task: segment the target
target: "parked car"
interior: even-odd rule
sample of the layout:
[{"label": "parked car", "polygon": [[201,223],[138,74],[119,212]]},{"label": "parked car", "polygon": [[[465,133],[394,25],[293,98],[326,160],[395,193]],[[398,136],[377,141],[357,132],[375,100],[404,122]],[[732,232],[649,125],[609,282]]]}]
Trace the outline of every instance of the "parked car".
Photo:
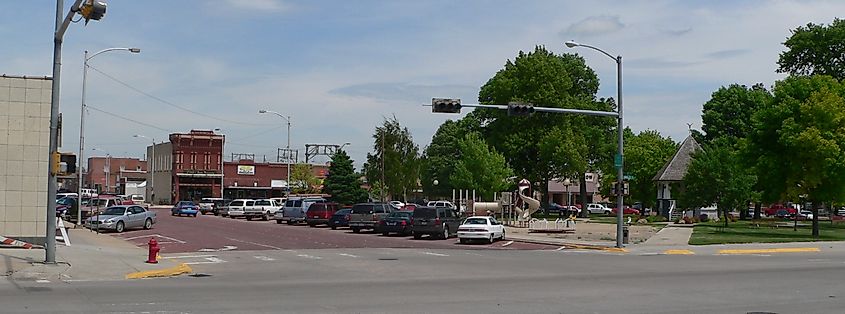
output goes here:
[{"label": "parked car", "polygon": [[196,217],[199,211],[199,206],[193,203],[193,201],[180,201],[171,208],[171,214],[174,216],[180,216],[184,215]]},{"label": "parked car", "polygon": [[[639,215],[640,213],[640,211],[636,209],[629,207],[625,207],[623,210],[623,215]],[[611,212],[614,216],[615,215],[618,213],[618,208],[613,208]]]},{"label": "parked car", "polygon": [[431,207],[445,207],[454,209],[458,209],[457,208],[452,202],[443,200],[438,200],[440,201],[429,201],[426,206]]},{"label": "parked car", "polygon": [[370,229],[375,230],[379,221],[384,218],[389,214],[394,211],[393,207],[384,203],[361,203],[353,205],[351,213],[350,212],[349,226],[352,231],[356,233],[363,229]]},{"label": "parked car", "polygon": [[497,239],[504,240],[505,236],[505,231],[504,226],[493,217],[481,216],[473,216],[464,220],[462,224],[458,228],[457,235],[461,243],[466,243],[471,240],[485,240],[492,244]]},{"label": "parked car", "polygon": [[155,212],[149,211],[143,207],[136,205],[118,205],[106,209],[98,215],[88,218],[85,222],[85,226],[91,229],[100,229],[113,230],[119,233],[129,228],[136,228],[140,227],[149,230],[156,221],[156,217]]},{"label": "parked car", "polygon": [[305,222],[306,213],[311,204],[326,202],[325,198],[317,197],[310,197],[298,198],[290,197],[286,202],[283,210],[277,211],[274,218],[280,225],[283,221],[290,225],[296,224],[301,222]]},{"label": "parked car", "polygon": [[147,205],[146,201],[145,200],[145,196],[140,194],[132,194],[134,195],[130,195],[129,198],[135,205]]},{"label": "parked car", "polygon": [[328,224],[333,215],[338,211],[339,205],[336,203],[324,202],[326,203],[314,203],[310,205],[307,211],[307,216],[305,220],[310,227],[314,227],[318,225],[324,224]]},{"label": "parked car", "polygon": [[781,210],[786,210],[788,213],[788,215],[793,215],[797,213],[797,210],[793,207],[789,207],[785,206],[782,204],[772,204],[772,205],[768,207],[763,209],[763,213],[767,216],[772,216],[781,217],[783,216],[778,216],[778,212]]},{"label": "parked car", "polygon": [[204,215],[210,213],[214,213],[217,207],[221,206],[224,201],[222,198],[202,198],[199,203],[200,213]]},{"label": "parked car", "polygon": [[403,208],[405,205],[405,203],[400,201],[390,201],[389,203],[393,208],[398,210]]},{"label": "parked car", "polygon": [[453,208],[443,207],[420,207],[415,210],[413,216],[413,235],[415,239],[419,239],[424,235],[428,235],[434,237],[439,237],[447,239],[457,232],[457,230],[460,225],[460,220],[459,216]]},{"label": "parked car", "polygon": [[255,200],[252,206],[248,206],[245,208],[244,215],[247,220],[251,220],[254,218],[261,218],[261,220],[266,221],[270,219],[270,217],[274,217],[276,213],[281,209],[281,204],[277,204],[274,200],[268,199],[258,199],[260,200]]},{"label": "parked car", "polygon": [[236,199],[231,202],[227,207],[227,211],[226,216],[234,219],[245,216],[245,211],[247,207],[252,207],[254,204],[254,200],[246,199]]},{"label": "parked car", "polygon": [[416,209],[419,205],[411,203],[407,203],[399,210],[408,211],[412,211]]},{"label": "parked car", "polygon": [[68,196],[60,198],[56,202],[56,213],[58,217],[75,217],[77,214],[78,203],[77,202],[77,198],[72,196]]},{"label": "parked car", "polygon": [[602,204],[592,203],[587,205],[587,209],[590,214],[609,214],[611,213],[611,209]]},{"label": "parked car", "polygon": [[377,232],[381,232],[384,236],[388,236],[391,233],[397,233],[401,235],[408,235],[412,234],[413,228],[413,211],[394,211],[381,220],[378,225]]},{"label": "parked car", "polygon": [[348,226],[349,218],[350,218],[351,208],[345,208],[341,209],[334,213],[328,222],[328,226],[333,230],[335,230],[339,227],[343,227]]},{"label": "parked car", "polygon": [[812,220],[814,216],[813,217],[813,212],[809,210],[803,210],[798,213],[798,219],[801,219]]}]

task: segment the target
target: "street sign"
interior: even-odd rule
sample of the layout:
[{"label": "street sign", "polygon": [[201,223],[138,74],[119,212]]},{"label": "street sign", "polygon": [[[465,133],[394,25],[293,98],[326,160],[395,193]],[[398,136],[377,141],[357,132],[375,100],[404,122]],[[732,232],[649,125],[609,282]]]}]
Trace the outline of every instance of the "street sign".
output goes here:
[{"label": "street sign", "polygon": [[623,156],[619,154],[616,154],[614,158],[614,166],[617,168],[621,168],[623,165]]}]

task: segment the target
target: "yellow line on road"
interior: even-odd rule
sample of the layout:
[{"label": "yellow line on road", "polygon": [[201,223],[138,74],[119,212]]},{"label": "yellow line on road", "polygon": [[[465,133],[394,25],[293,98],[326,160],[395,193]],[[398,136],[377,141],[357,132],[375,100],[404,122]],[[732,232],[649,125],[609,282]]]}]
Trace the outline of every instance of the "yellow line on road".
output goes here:
[{"label": "yellow line on road", "polygon": [[174,267],[165,269],[145,271],[130,273],[125,276],[126,279],[137,279],[159,277],[167,277],[174,276],[182,274],[191,273],[192,271],[191,267],[184,263]]},{"label": "yellow line on road", "polygon": [[667,255],[692,255],[696,254],[694,252],[690,250],[680,249],[671,249],[669,250],[665,250],[663,253]]},{"label": "yellow line on road", "polygon": [[731,249],[719,250],[717,254],[754,254],[777,253],[789,253],[812,252],[820,252],[820,248],[808,247],[803,248],[781,248],[759,249]]}]

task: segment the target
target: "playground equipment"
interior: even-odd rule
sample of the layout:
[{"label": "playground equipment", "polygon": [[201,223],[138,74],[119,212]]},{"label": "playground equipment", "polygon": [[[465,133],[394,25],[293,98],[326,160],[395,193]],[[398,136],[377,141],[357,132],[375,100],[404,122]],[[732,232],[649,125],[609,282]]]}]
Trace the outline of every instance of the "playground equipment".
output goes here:
[{"label": "playground equipment", "polygon": [[517,206],[515,210],[520,218],[520,220],[526,220],[530,219],[532,214],[538,210],[540,206],[540,201],[531,197],[524,195],[523,191],[530,188],[530,182],[526,179],[522,179],[518,184],[519,197],[523,200],[522,201],[528,205],[528,209],[526,210]]},{"label": "playground equipment", "polygon": [[502,209],[502,204],[499,202],[472,202],[472,215],[477,216],[490,216],[494,214],[499,213]]}]

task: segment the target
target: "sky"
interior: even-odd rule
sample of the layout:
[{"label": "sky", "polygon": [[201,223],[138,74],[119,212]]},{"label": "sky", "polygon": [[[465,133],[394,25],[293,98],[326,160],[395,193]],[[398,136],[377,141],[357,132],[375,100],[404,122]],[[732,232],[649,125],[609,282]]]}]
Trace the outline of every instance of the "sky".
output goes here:
[{"label": "sky", "polygon": [[[719,87],[735,83],[749,85],[760,82],[768,86],[785,76],[776,72],[776,61],[791,30],[808,23],[831,23],[838,12],[845,12],[845,1],[452,1],[363,1],[214,0],[146,1],[110,0],[103,20],[71,24],[64,38],[60,106],[63,117],[62,151],[78,151],[84,51],[94,52],[113,47],[139,47],[141,54],[115,51],[92,57],[87,77],[86,155],[142,157],[149,140],[132,136],[138,134],[163,142],[169,133],[219,129],[227,138],[225,153],[246,153],[275,160],[276,148],[286,145],[286,122],[278,116],[257,114],[263,108],[291,117],[291,146],[304,155],[304,144],[350,144],[345,147],[359,168],[374,147],[372,134],[385,118],[396,117],[423,151],[441,122],[461,116],[430,113],[431,97],[460,98],[466,103],[477,103],[478,89],[520,51],[532,51],[538,44],[556,53],[579,53],[602,80],[598,97],[616,97],[616,63],[603,54],[585,48],[569,49],[562,44],[569,39],[598,47],[613,55],[623,55],[623,93],[625,124],[635,131],[653,129],[680,142],[688,133],[688,123],[700,130],[702,106]],[[0,36],[5,43],[0,50],[0,75],[51,76],[56,2],[44,0],[15,1],[0,12]],[[73,1],[65,0],[65,13]]]}]

